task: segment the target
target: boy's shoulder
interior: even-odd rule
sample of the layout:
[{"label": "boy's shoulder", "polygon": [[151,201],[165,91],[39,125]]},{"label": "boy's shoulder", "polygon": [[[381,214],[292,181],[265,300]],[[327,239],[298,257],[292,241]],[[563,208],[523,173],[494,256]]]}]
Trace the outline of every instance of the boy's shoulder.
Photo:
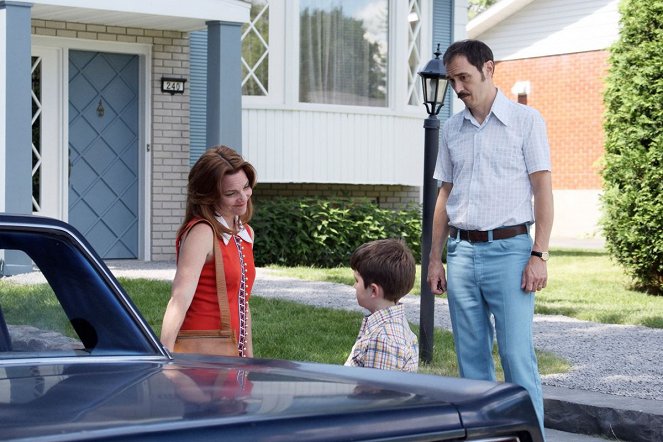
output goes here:
[{"label": "boy's shoulder", "polygon": [[379,310],[374,313],[382,312],[381,315],[380,320],[374,323],[373,332],[374,336],[384,340],[395,339],[402,341],[409,341],[418,339],[412,331],[405,317],[404,308],[403,304],[398,304],[398,305],[387,309]]}]

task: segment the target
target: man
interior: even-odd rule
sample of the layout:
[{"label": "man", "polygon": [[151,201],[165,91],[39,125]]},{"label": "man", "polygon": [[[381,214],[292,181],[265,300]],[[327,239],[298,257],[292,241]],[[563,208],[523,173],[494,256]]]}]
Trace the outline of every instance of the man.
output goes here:
[{"label": "man", "polygon": [[[494,86],[493,79],[495,65],[491,48],[478,40],[465,40],[454,43],[447,49],[443,59],[452,88],[467,107],[444,123],[434,178],[441,182],[435,208],[428,278],[433,293],[440,294],[447,290],[457,357],[461,377],[494,380],[495,370],[492,357],[493,333],[492,316],[506,381],[524,386],[530,394],[543,432],[543,399],[532,335],[534,293],[547,285],[548,244],[553,220],[553,205],[550,158],[545,123],[536,110],[509,100]],[[441,259],[445,241],[447,245],[447,275]],[[535,220],[535,241],[529,236],[529,229]]]}]

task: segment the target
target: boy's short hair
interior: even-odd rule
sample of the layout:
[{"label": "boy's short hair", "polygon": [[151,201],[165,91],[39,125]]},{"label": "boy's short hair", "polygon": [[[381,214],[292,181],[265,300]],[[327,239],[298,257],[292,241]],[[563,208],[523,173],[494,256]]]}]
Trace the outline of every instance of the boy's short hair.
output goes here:
[{"label": "boy's short hair", "polygon": [[350,257],[350,267],[362,277],[366,288],[374,283],[382,287],[385,299],[395,302],[410,292],[414,285],[416,269],[414,258],[410,250],[403,240],[397,239],[382,239],[365,243],[356,249]]}]

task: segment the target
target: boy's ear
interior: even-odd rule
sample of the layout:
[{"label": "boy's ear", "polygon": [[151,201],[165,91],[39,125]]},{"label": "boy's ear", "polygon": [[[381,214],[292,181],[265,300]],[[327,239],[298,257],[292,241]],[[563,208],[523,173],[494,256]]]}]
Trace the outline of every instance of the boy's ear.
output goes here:
[{"label": "boy's ear", "polygon": [[373,298],[384,298],[384,292],[381,286],[375,283],[371,283],[373,284],[370,284],[371,296]]}]

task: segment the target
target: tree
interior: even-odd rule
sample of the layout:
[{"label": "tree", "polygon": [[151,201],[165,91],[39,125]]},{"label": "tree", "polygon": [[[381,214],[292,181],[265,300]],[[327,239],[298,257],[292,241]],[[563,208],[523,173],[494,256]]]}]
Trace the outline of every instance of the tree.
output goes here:
[{"label": "tree", "polygon": [[604,123],[606,138],[605,164],[602,173],[604,184],[603,200],[604,215],[602,220],[608,251],[634,278],[638,287],[652,294],[663,296],[663,2],[644,0],[623,0],[620,5],[621,25],[620,38],[611,48],[610,65],[605,96],[606,113]]},{"label": "tree", "polygon": [[500,0],[468,0],[468,18],[471,20],[494,4]]}]

